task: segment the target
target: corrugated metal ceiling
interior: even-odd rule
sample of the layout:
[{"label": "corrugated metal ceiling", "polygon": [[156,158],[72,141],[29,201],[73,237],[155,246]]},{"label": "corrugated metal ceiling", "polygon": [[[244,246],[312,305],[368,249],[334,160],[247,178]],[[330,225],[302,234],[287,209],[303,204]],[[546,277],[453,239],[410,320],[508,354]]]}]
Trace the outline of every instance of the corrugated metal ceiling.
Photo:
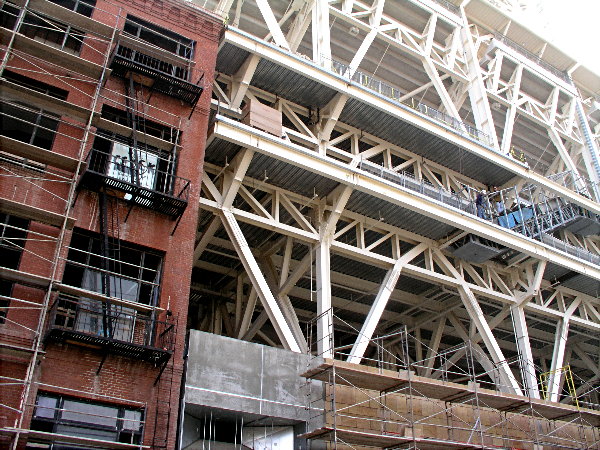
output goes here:
[{"label": "corrugated metal ceiling", "polygon": [[217,57],[216,68],[215,67],[216,72],[232,75],[237,72],[250,53],[231,44],[225,43],[220,49]]},{"label": "corrugated metal ceiling", "polygon": [[600,280],[595,280],[592,278],[582,274],[578,274],[555,264],[548,263],[544,273],[544,279],[553,283],[560,281],[562,286],[575,290],[596,298],[600,298]]},{"label": "corrugated metal ceiling", "polygon": [[[491,185],[502,185],[513,177],[512,173],[446,141],[371,106],[351,98],[344,108],[340,117],[341,121],[407,149],[461,173]],[[252,80],[253,85],[290,101],[312,108],[322,108],[332,99],[336,92],[321,84],[280,65],[262,59]],[[226,44],[219,55],[219,60],[233,53],[237,62],[239,55]],[[236,62],[229,64],[223,64],[224,71],[235,72],[241,63]]]},{"label": "corrugated metal ceiling", "polygon": [[502,168],[429,133],[362,102],[350,98],[340,116],[340,120],[353,126],[366,131],[451,169],[487,184],[502,185],[514,177],[512,173]]},{"label": "corrugated metal ceiling", "polygon": [[298,73],[278,64],[265,60],[261,60],[252,79],[252,85],[280,96],[288,100],[306,107],[319,108],[325,107],[335,95],[336,91],[326,86]]},{"label": "corrugated metal ceiling", "polygon": [[256,154],[253,159],[248,172],[248,176],[261,180],[266,178],[269,184],[300,194],[311,199],[316,194],[321,197],[323,197],[330,193],[339,183],[314,173],[262,154]]},{"label": "corrugated metal ceiling", "polygon": [[382,221],[386,223],[429,238],[436,240],[450,235],[456,228],[423,215],[371,196],[361,192],[355,191],[348,202],[347,209]]}]

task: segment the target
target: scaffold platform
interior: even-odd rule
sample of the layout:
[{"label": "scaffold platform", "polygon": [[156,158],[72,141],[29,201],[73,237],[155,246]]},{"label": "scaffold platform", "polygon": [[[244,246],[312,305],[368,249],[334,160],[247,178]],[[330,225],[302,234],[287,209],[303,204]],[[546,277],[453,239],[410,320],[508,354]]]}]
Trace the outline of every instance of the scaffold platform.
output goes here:
[{"label": "scaffold platform", "polygon": [[600,426],[600,411],[532,398],[477,387],[472,384],[466,385],[419,376],[402,370],[396,371],[361,365],[329,359],[325,359],[322,363],[307,370],[301,376],[326,382],[330,380],[330,371],[335,369],[336,384],[352,386],[382,392],[394,392],[436,399],[447,402],[464,402],[476,396],[481,404],[500,411],[518,413],[531,409],[535,416],[551,420],[568,420],[575,416],[580,415],[584,421],[593,426]]}]

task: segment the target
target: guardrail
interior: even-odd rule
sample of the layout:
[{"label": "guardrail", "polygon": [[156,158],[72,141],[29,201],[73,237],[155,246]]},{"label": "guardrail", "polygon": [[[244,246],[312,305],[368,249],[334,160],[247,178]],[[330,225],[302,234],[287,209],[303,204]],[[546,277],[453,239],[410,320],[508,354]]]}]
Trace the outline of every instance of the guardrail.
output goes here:
[{"label": "guardrail", "polygon": [[427,181],[421,180],[417,180],[412,173],[406,172],[396,172],[370,162],[362,160],[359,164],[359,168],[367,172],[399,185],[405,188],[419,193],[453,207],[472,214],[476,214],[475,202],[457,193],[451,193],[441,187],[436,187]]},{"label": "guardrail", "polygon": [[[584,249],[572,245],[552,236],[548,233],[574,219],[578,216],[584,216],[597,221],[598,217],[573,204],[564,204],[558,203],[554,206],[547,201],[534,207],[518,202],[514,212],[503,211],[499,213],[495,211],[493,203],[489,198],[500,196],[500,201],[504,206],[504,198],[502,192],[514,189],[510,188],[506,190],[485,194],[482,219],[492,221],[505,228],[509,229],[525,236],[542,242],[568,254],[600,266],[600,257]],[[474,201],[470,198],[476,190],[465,186],[468,191],[468,197],[455,192],[450,192],[442,187],[437,187],[424,180],[417,180],[413,174],[408,172],[396,172],[368,161],[362,160],[359,164],[359,169],[401,186],[412,191],[416,192],[473,215],[477,215],[477,208]],[[519,196],[515,189],[514,196],[518,200]]]},{"label": "guardrail", "polygon": [[436,3],[442,6],[446,9],[458,15],[460,15],[460,8],[457,6],[445,0],[432,0]]},{"label": "guardrail", "polygon": [[[143,313],[127,307],[100,300],[67,296],[63,294],[56,299],[50,311],[48,327],[51,333],[54,330],[68,334],[69,339],[83,340],[87,342],[96,341],[116,341],[120,343],[132,344],[140,349],[145,348],[157,349],[162,352],[172,352],[174,348],[174,335],[175,327],[173,323],[156,320],[153,314]],[[129,346],[122,349],[134,353],[136,348]]]},{"label": "guardrail", "polygon": [[175,175],[170,172],[159,170],[160,160],[156,154],[138,149],[132,149],[129,155],[125,154],[110,154],[93,148],[88,156],[86,169],[81,180],[82,185],[91,189],[97,189],[102,185],[124,193],[123,199],[177,218],[187,207],[190,188],[190,180]]},{"label": "guardrail", "polygon": [[494,37],[495,39],[500,41],[509,47],[516,51],[530,60],[564,81],[571,84],[571,79],[565,72],[560,70],[554,66],[533,53],[522,46],[501,33],[495,32]]},{"label": "guardrail", "polygon": [[371,75],[355,70],[348,65],[331,59],[331,67],[334,72],[364,87],[380,94],[400,104],[411,108],[441,123],[450,127],[453,131],[476,140],[493,149],[491,137],[477,128],[463,122],[447,114],[411,98],[408,102],[400,102],[401,94],[400,89],[375,78]]},{"label": "guardrail", "polygon": [[163,61],[160,57],[150,55],[134,49],[130,48],[118,42],[115,52],[115,57],[137,64],[151,70],[159,72],[165,75],[177,78],[184,81],[188,81],[189,77],[189,71],[188,67],[176,65],[170,62]]}]

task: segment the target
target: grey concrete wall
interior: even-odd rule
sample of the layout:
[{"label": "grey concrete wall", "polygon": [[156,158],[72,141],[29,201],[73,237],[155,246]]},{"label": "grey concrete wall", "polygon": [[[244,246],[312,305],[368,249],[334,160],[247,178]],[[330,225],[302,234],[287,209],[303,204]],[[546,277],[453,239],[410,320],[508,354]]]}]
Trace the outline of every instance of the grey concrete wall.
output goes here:
[{"label": "grey concrete wall", "polygon": [[193,443],[198,440],[201,435],[201,421],[187,414],[184,414],[182,433],[181,446],[182,449],[185,449]]},{"label": "grey concrete wall", "polygon": [[322,404],[317,401],[323,397],[323,387],[320,382],[312,381],[309,389],[306,384],[306,380],[298,375],[306,371],[309,360],[308,356],[277,348],[269,347],[191,329],[189,339],[189,351],[185,399],[187,411],[193,410],[195,406],[216,408],[261,416],[267,416],[287,420],[290,424],[300,421],[304,422],[316,414],[314,410],[309,414],[307,392],[312,396],[313,406],[322,408]]}]

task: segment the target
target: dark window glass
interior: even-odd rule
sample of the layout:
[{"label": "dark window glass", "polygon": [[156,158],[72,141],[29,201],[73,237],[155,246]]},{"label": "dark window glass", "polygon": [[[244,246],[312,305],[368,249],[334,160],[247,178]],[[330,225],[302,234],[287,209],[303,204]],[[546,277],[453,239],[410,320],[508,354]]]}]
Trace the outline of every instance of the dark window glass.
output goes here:
[{"label": "dark window glass", "polygon": [[24,21],[20,28],[19,32],[33,39],[41,41],[49,45],[78,54],[81,49],[82,44],[85,33],[82,31],[60,22],[34,13],[28,13],[25,17]]},{"label": "dark window glass", "polygon": [[156,253],[137,246],[114,239],[109,239],[107,252],[102,252],[102,239],[100,235],[95,235],[76,229],[70,244],[66,267],[63,278],[63,283],[122,299],[152,305],[156,304],[158,297],[162,257]]},{"label": "dark window glass", "polygon": [[79,13],[86,16],[91,17],[93,11],[96,4],[96,0],[49,0],[52,2],[66,8]]},{"label": "dark window glass", "polygon": [[127,33],[137,37],[156,46],[182,57],[189,59],[193,58],[193,51],[195,42],[176,33],[134,16],[128,15],[124,30]]},{"label": "dark window glass", "polygon": [[[21,25],[18,31],[22,34],[31,38],[70,52],[78,54],[81,49],[83,39],[85,36],[85,32],[36,12],[27,12]],[[52,2],[71,10],[86,16],[91,17],[95,4],[95,0],[51,0]],[[0,26],[10,29],[14,29],[20,11],[18,7],[11,3],[5,2],[0,9],[2,13],[0,16]]]},{"label": "dark window glass", "polygon": [[11,71],[6,70],[3,75],[3,77],[12,82],[28,88],[51,96],[65,101],[68,95],[68,91],[28,77]]},{"label": "dark window glass", "polygon": [[[18,269],[26,238],[29,221],[21,218],[0,213],[0,266],[12,269]],[[10,298],[12,295],[13,283],[6,280],[0,280],[0,323],[3,323],[8,312],[7,308],[10,306]]]},{"label": "dark window glass", "polygon": [[4,28],[10,29],[14,29],[19,13],[19,9],[13,4],[7,2],[2,5],[0,9],[0,26]]},{"label": "dark window glass", "polygon": [[[142,410],[66,397],[50,394],[40,393],[37,398],[31,425],[31,429],[53,433],[116,442],[136,444],[141,444],[143,432],[143,414]],[[56,443],[51,444],[53,449],[80,449],[76,444],[66,445]]]},{"label": "dark window glass", "polygon": [[[195,42],[178,34],[141,19],[128,15],[127,20],[124,26],[124,32],[149,43],[156,47],[186,59],[191,60],[193,57]],[[161,60],[159,52],[155,52],[150,55],[121,45],[117,51],[119,56],[158,71],[183,80],[188,80],[189,76],[189,69],[188,64],[183,64],[177,65]]]},{"label": "dark window glass", "polygon": [[28,220],[2,213],[0,213],[0,266],[18,270],[21,255],[25,244],[29,222]]},{"label": "dark window glass", "polygon": [[[0,103],[0,133],[10,138],[46,149],[51,149],[59,121],[59,116],[46,112],[39,108],[20,102],[11,102],[3,100]],[[64,100],[67,96],[67,91],[52,86],[6,70],[3,75],[7,80],[45,94]]]}]

